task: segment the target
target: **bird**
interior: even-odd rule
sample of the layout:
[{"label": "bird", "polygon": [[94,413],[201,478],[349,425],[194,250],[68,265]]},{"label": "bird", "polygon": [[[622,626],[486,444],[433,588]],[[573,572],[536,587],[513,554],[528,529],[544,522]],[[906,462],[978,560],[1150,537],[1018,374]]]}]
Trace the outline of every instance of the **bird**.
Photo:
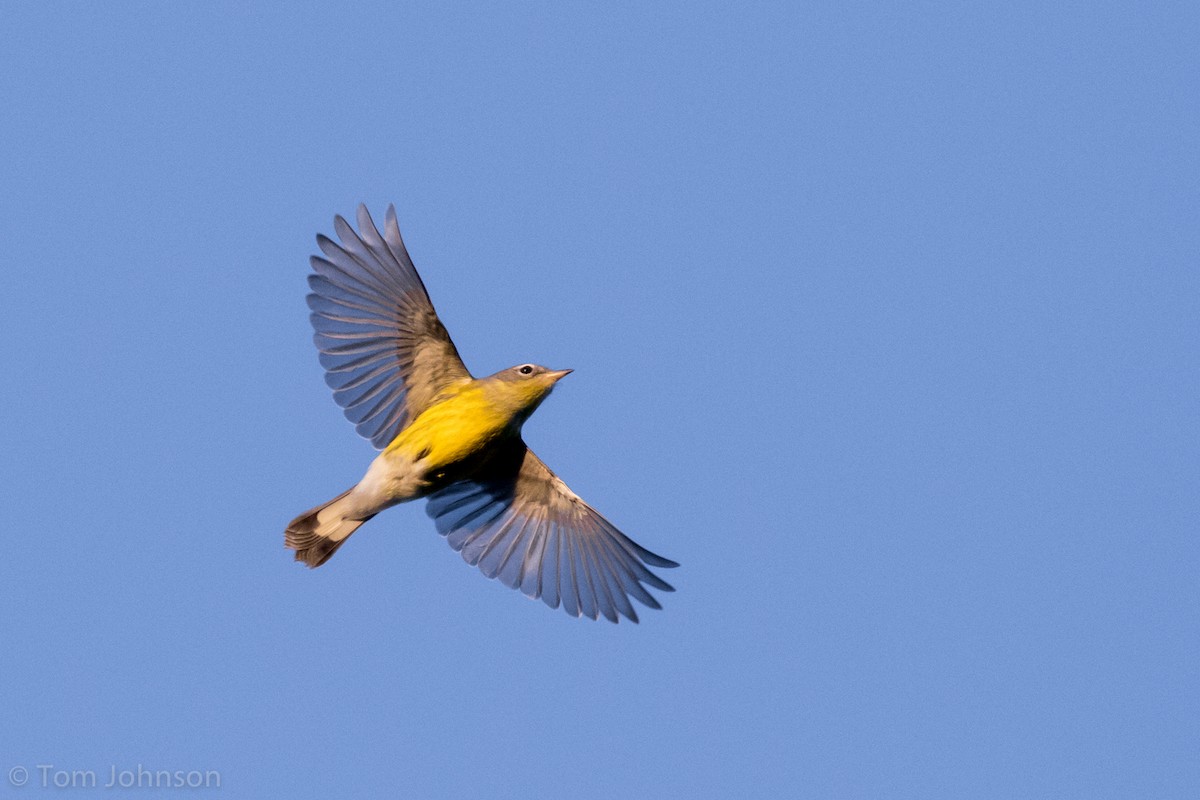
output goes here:
[{"label": "bird", "polygon": [[286,528],[285,543],[298,561],[313,569],[326,563],[360,526],[395,504],[422,499],[437,530],[468,564],[478,567],[484,575],[578,618],[639,621],[631,599],[654,610],[662,607],[646,587],[672,593],[673,587],[650,569],[680,566],[634,542],[572,491],[523,441],[522,425],[570,371],[527,362],[479,379],[472,376],[439,318],[401,238],[394,205],[388,207],[382,234],[364,204],[357,208],[357,232],[340,214],[333,219],[338,242],[320,233],[316,238],[320,255],[312,255],[307,300],[319,358],[335,400],[359,433],[380,451],[356,486],[296,517]]}]

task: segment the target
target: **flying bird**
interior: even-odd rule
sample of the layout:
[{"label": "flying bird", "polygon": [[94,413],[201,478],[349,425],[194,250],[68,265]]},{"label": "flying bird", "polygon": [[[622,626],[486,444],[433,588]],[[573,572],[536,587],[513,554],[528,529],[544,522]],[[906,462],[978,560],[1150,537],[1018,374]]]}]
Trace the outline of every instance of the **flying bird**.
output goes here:
[{"label": "flying bird", "polygon": [[357,212],[358,232],[339,215],[333,224],[340,243],[318,234],[319,255],[312,256],[307,300],[325,377],[345,415],[380,452],[357,485],[294,519],[286,528],[285,541],[297,560],[315,568],[327,562],[357,529],[380,512],[396,504],[426,497],[427,512],[453,549],[486,575],[576,617],[639,620],[629,598],[655,609],[662,608],[645,586],[668,592],[674,589],[647,567],[671,568],[679,565],[636,544],[574,493],[528,448],[522,438],[522,425],[568,373],[527,362],[479,379],[472,377],[435,311],[402,240],[393,205],[388,208],[382,235],[363,204]]}]

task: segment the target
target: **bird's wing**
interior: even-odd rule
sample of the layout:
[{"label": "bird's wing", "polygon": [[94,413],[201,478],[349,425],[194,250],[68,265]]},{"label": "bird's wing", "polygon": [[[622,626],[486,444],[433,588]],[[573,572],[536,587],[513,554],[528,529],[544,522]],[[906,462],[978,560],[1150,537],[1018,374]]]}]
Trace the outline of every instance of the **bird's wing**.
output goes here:
[{"label": "bird's wing", "polygon": [[567,487],[521,440],[517,439],[507,445],[472,478],[454,483],[430,496],[426,511],[435,521],[438,530],[469,564],[477,565],[484,574],[556,608],[561,603],[568,614],[617,621],[619,612],[634,622],[638,621],[629,596],[654,609],[661,606],[642,584],[668,592],[674,589],[644,565],[667,568],[679,565],[649,551],[629,539]]},{"label": "bird's wing", "polygon": [[433,307],[403,243],[392,205],[388,207],[384,235],[380,234],[364,205],[358,206],[358,233],[340,215],[334,219],[340,245],[320,234],[316,240],[323,255],[310,258],[314,274],[308,277],[312,293],[308,295],[315,342],[335,400],[359,432],[379,449],[385,448],[405,425],[433,403],[434,398],[451,383],[471,377]]}]

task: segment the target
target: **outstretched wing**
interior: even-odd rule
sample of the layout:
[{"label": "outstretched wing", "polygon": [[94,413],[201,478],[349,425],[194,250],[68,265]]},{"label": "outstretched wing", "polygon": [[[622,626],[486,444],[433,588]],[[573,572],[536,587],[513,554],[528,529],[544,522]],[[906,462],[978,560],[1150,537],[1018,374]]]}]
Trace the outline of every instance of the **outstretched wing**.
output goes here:
[{"label": "outstretched wing", "polygon": [[649,551],[629,539],[567,487],[523,442],[516,438],[469,480],[459,481],[431,495],[426,509],[440,532],[469,564],[477,565],[484,574],[556,608],[561,603],[567,614],[618,621],[618,612],[636,623],[638,618],[628,598],[632,597],[652,608],[661,607],[642,583],[666,592],[674,589],[644,565],[667,568],[679,565]]},{"label": "outstretched wing", "polygon": [[359,432],[378,449],[384,449],[407,423],[428,407],[436,396],[451,383],[472,378],[435,311],[402,241],[393,205],[387,209],[384,236],[380,234],[364,205],[358,206],[358,233],[340,216],[335,217],[335,229],[341,244],[319,234],[316,240],[323,255],[310,258],[314,274],[308,277],[312,293],[308,295],[315,342],[335,400]]}]

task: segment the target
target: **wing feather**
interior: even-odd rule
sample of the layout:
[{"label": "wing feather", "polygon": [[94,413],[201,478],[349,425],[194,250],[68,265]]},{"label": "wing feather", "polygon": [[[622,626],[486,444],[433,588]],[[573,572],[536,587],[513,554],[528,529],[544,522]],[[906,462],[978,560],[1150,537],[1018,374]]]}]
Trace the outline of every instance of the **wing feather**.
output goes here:
[{"label": "wing feather", "polygon": [[616,622],[620,616],[638,622],[630,597],[650,608],[662,607],[643,584],[666,592],[674,589],[645,565],[667,568],[678,565],[634,543],[570,490],[523,442],[516,438],[469,479],[458,481],[430,496],[427,510],[438,530],[467,563],[478,566],[483,573],[555,608],[561,605],[568,614]]},{"label": "wing feather", "polygon": [[316,241],[321,254],[309,259],[314,273],[308,278],[312,292],[307,298],[316,347],[334,398],[358,432],[380,450],[387,446],[404,426],[432,404],[435,398],[451,384],[471,377],[433,307],[403,243],[393,207],[388,208],[382,236],[364,206],[360,205],[357,214],[358,232],[339,215],[333,225],[340,243],[320,234]]}]

